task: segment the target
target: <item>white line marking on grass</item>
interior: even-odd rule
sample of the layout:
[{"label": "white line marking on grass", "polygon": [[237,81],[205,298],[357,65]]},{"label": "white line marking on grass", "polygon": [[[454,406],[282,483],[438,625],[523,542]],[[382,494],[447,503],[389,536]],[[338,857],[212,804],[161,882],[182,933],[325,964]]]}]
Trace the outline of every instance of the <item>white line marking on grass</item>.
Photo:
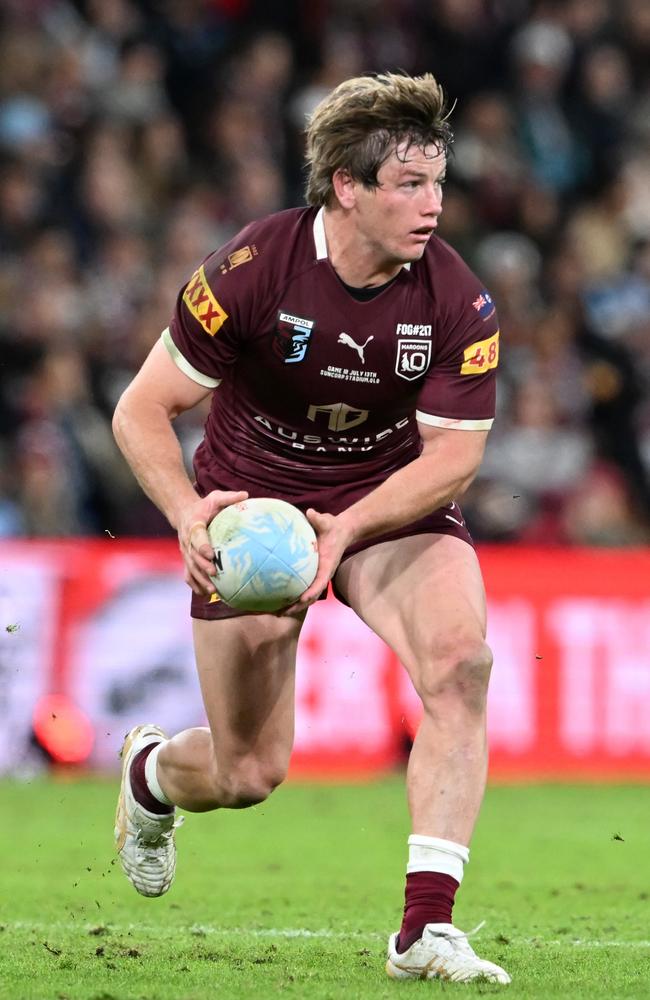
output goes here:
[{"label": "white line marking on grass", "polygon": [[161,937],[167,937],[185,933],[192,936],[201,937],[211,935],[246,935],[262,938],[305,938],[343,940],[350,938],[357,939],[383,939],[387,936],[376,932],[351,931],[339,931],[327,929],[312,930],[304,928],[265,928],[219,927],[208,925],[189,925],[161,927],[156,925],[132,924],[118,925],[108,921],[104,923],[101,919],[95,923],[81,922],[56,922],[50,923],[19,921],[8,922],[0,921],[1,925],[7,930],[24,930],[39,933],[58,931],[82,931],[89,933],[99,927],[104,927],[107,933],[118,935],[136,932]]},{"label": "white line marking on grass", "polygon": [[[89,934],[99,927],[105,928],[106,934],[121,935],[137,933],[154,937],[172,937],[179,934],[186,934],[197,937],[246,935],[256,938],[317,939],[344,940],[348,939],[385,940],[387,935],[370,931],[294,928],[260,928],[222,927],[210,925],[184,925],[164,927],[134,923],[121,925],[100,921],[94,923],[82,922],[55,922],[51,923],[20,921],[0,922],[5,930],[23,930],[41,934],[45,933],[79,931]],[[650,940],[612,940],[567,938],[563,939],[546,939],[542,937],[527,938],[510,938],[508,943],[541,947],[600,948],[650,948]],[[490,940],[491,934],[483,934],[483,941]]]},{"label": "white line marking on grass", "polygon": [[636,941],[632,940],[625,941],[617,940],[591,940],[573,939],[569,938],[565,939],[554,939],[534,938],[532,939],[523,939],[518,942],[515,938],[513,943],[518,943],[542,946],[558,946],[556,947],[569,946],[579,948],[605,948],[609,947],[628,948],[650,948],[650,940],[640,940]]}]

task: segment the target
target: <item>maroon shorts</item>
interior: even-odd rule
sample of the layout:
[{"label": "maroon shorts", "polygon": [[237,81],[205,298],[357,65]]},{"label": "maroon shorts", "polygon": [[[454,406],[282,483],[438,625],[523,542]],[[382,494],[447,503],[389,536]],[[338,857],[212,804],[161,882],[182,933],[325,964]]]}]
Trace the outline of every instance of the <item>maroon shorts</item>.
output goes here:
[{"label": "maroon shorts", "polygon": [[[451,535],[473,545],[472,539],[458,505],[454,503],[436,510],[427,516],[393,531],[351,545],[344,552],[341,562],[355,554],[380,543],[416,535],[433,533]],[[192,592],[191,609],[191,617],[199,619],[214,620],[237,617],[258,612],[244,612],[232,608],[216,597],[200,597]],[[285,496],[281,498],[293,503],[304,511],[310,506],[321,511],[333,512],[327,503],[327,497],[320,495],[306,503],[296,503],[296,500]],[[336,576],[331,586],[338,599],[346,603],[336,587]],[[328,593],[326,589],[319,599],[324,599]]]}]

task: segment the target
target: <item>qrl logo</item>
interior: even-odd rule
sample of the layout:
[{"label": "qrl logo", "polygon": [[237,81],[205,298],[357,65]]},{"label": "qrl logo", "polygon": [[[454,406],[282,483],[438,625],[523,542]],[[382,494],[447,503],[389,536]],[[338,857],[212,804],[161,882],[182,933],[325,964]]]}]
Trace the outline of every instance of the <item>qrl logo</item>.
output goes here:
[{"label": "qrl logo", "polygon": [[345,431],[366,421],[369,411],[357,409],[341,402],[332,404],[310,405],[307,414],[308,419],[315,422],[319,413],[326,414],[328,419],[328,429],[333,432]]},{"label": "qrl logo", "polygon": [[400,340],[398,344],[398,348],[395,369],[397,375],[407,380],[414,380],[423,375],[428,368],[431,358],[431,343],[427,341]]}]

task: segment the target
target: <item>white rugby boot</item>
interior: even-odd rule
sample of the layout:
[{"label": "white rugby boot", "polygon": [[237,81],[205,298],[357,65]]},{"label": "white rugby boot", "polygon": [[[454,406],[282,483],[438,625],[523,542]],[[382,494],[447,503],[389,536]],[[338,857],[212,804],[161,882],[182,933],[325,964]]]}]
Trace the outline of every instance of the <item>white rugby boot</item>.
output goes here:
[{"label": "white rugby boot", "polygon": [[150,812],[137,802],[132,791],[130,777],[130,768],[135,755],[150,744],[161,742],[167,738],[164,732],[157,726],[149,724],[137,726],[131,730],[125,738],[121,752],[122,762],[122,776],[115,820],[115,840],[122,867],[128,879],[138,892],[144,896],[155,897],[164,894],[170,887],[175,874],[176,850],[174,839],[174,830],[183,820],[175,821],[175,810],[161,815]]},{"label": "white rugby boot", "polygon": [[421,937],[402,955],[396,951],[397,933],[389,938],[386,971],[392,979],[438,979],[454,982],[484,981],[505,984],[511,983],[511,978],[504,969],[493,963],[479,958],[469,944],[468,936],[449,923],[427,924]]}]

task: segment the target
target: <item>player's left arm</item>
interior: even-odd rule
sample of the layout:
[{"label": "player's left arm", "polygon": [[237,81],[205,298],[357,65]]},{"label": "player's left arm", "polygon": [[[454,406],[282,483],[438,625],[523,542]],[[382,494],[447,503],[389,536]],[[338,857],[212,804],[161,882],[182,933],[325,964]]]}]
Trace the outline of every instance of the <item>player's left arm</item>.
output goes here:
[{"label": "player's left arm", "polygon": [[478,471],[484,452],[488,431],[443,428],[422,423],[418,425],[423,444],[423,450],[418,458],[395,472],[374,490],[340,514],[338,518],[349,536],[348,545],[394,530],[411,523],[458,498],[466,491]]},{"label": "player's left arm", "polygon": [[294,608],[303,608],[314,601],[324,589],[336,570],[345,549],[354,543],[392,531],[417,520],[462,495],[475,477],[482,459],[488,432],[481,430],[458,430],[418,424],[424,448],[418,458],[395,472],[374,490],[335,517],[309,509],[306,515],[317,532],[319,549],[319,566],[316,578]]}]

